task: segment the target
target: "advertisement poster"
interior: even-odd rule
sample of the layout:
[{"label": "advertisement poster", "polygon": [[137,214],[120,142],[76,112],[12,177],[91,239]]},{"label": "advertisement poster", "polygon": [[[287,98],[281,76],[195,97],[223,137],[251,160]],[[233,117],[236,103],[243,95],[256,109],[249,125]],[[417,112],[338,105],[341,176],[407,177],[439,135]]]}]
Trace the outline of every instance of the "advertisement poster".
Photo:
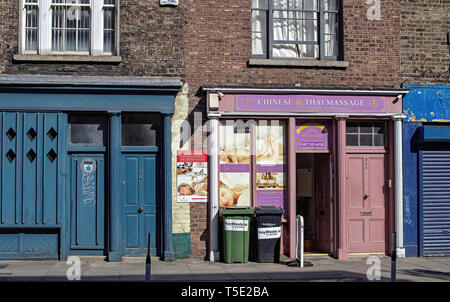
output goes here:
[{"label": "advertisement poster", "polygon": [[330,133],[328,125],[314,122],[304,122],[296,126],[296,150],[329,150],[329,133]]},{"label": "advertisement poster", "polygon": [[286,158],[285,130],[285,126],[283,122],[276,122],[264,123],[267,121],[260,121],[257,127],[256,136],[256,194],[257,206],[274,206],[283,208],[287,201],[286,182]]},{"label": "advertisement poster", "polygon": [[206,151],[195,151],[190,150],[186,151],[177,151],[177,202],[207,202],[208,187],[207,178],[208,169],[207,164],[207,155]]},{"label": "advertisement poster", "polygon": [[244,128],[238,129],[234,123],[230,123],[222,122],[220,129],[219,152],[219,162],[220,166],[219,171],[219,178],[220,182],[219,187],[219,206],[234,207],[251,206],[250,193],[250,130]]}]

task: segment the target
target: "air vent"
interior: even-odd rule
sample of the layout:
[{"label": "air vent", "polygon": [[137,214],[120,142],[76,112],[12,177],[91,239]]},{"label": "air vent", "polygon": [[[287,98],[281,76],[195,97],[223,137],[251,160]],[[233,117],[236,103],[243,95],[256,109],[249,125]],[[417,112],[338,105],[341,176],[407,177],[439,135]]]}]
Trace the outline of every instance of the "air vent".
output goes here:
[{"label": "air vent", "polygon": [[52,149],[47,153],[47,156],[51,163],[55,162],[54,161],[57,157],[57,153]]},{"label": "air vent", "polygon": [[9,129],[6,133],[6,134],[10,141],[12,141],[16,136],[16,131],[15,133],[14,129],[10,128]]},{"label": "air vent", "polygon": [[35,130],[32,128],[31,127],[27,133],[27,135],[30,140],[31,141],[32,141],[36,138],[37,134]]},{"label": "air vent", "polygon": [[30,149],[28,153],[26,155],[30,162],[32,163],[35,159],[37,155],[34,151],[33,149]]},{"label": "air vent", "polygon": [[52,141],[56,138],[57,134],[58,133],[54,130],[53,126],[47,133],[47,134],[51,141]]},{"label": "air vent", "polygon": [[11,149],[7,152],[6,156],[10,163],[12,163],[12,160],[13,162],[16,156],[15,152]]}]

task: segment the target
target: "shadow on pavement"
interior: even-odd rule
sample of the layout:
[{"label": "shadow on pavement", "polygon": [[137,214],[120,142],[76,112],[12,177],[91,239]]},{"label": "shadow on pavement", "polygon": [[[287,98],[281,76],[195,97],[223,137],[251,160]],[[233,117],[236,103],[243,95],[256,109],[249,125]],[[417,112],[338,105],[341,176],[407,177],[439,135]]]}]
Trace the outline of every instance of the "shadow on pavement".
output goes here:
[{"label": "shadow on pavement", "polygon": [[425,269],[403,269],[399,271],[399,273],[418,277],[422,277],[438,279],[442,281],[450,281],[450,273],[448,272],[443,272]]}]

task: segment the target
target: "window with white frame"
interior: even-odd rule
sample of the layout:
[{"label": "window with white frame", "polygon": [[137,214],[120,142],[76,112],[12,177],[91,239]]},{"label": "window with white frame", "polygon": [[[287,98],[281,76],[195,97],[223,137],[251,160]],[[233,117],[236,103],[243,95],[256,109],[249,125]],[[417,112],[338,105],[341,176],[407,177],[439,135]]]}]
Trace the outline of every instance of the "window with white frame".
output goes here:
[{"label": "window with white frame", "polygon": [[117,47],[116,23],[117,0],[21,0],[23,5],[22,20],[21,49],[23,54],[38,54],[42,55],[61,54],[94,55],[115,55]]},{"label": "window with white frame", "polygon": [[252,53],[252,57],[271,58],[331,59],[336,61],[339,57],[339,24],[338,20],[339,12],[339,0],[251,0]]}]

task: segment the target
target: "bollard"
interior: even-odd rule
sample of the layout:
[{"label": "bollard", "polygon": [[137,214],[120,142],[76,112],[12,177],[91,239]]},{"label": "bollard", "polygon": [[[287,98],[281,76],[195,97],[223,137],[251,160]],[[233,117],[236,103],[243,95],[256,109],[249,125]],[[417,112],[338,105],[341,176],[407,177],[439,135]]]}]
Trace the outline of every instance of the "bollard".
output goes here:
[{"label": "bollard", "polygon": [[396,232],[393,232],[392,235],[392,245],[391,264],[391,282],[395,282],[396,280],[396,257],[397,259],[396,250]]},{"label": "bollard", "polygon": [[145,278],[146,282],[150,282],[151,280],[151,266],[150,249],[150,244],[151,240],[150,233],[148,235],[148,248],[146,260],[146,274]]}]

